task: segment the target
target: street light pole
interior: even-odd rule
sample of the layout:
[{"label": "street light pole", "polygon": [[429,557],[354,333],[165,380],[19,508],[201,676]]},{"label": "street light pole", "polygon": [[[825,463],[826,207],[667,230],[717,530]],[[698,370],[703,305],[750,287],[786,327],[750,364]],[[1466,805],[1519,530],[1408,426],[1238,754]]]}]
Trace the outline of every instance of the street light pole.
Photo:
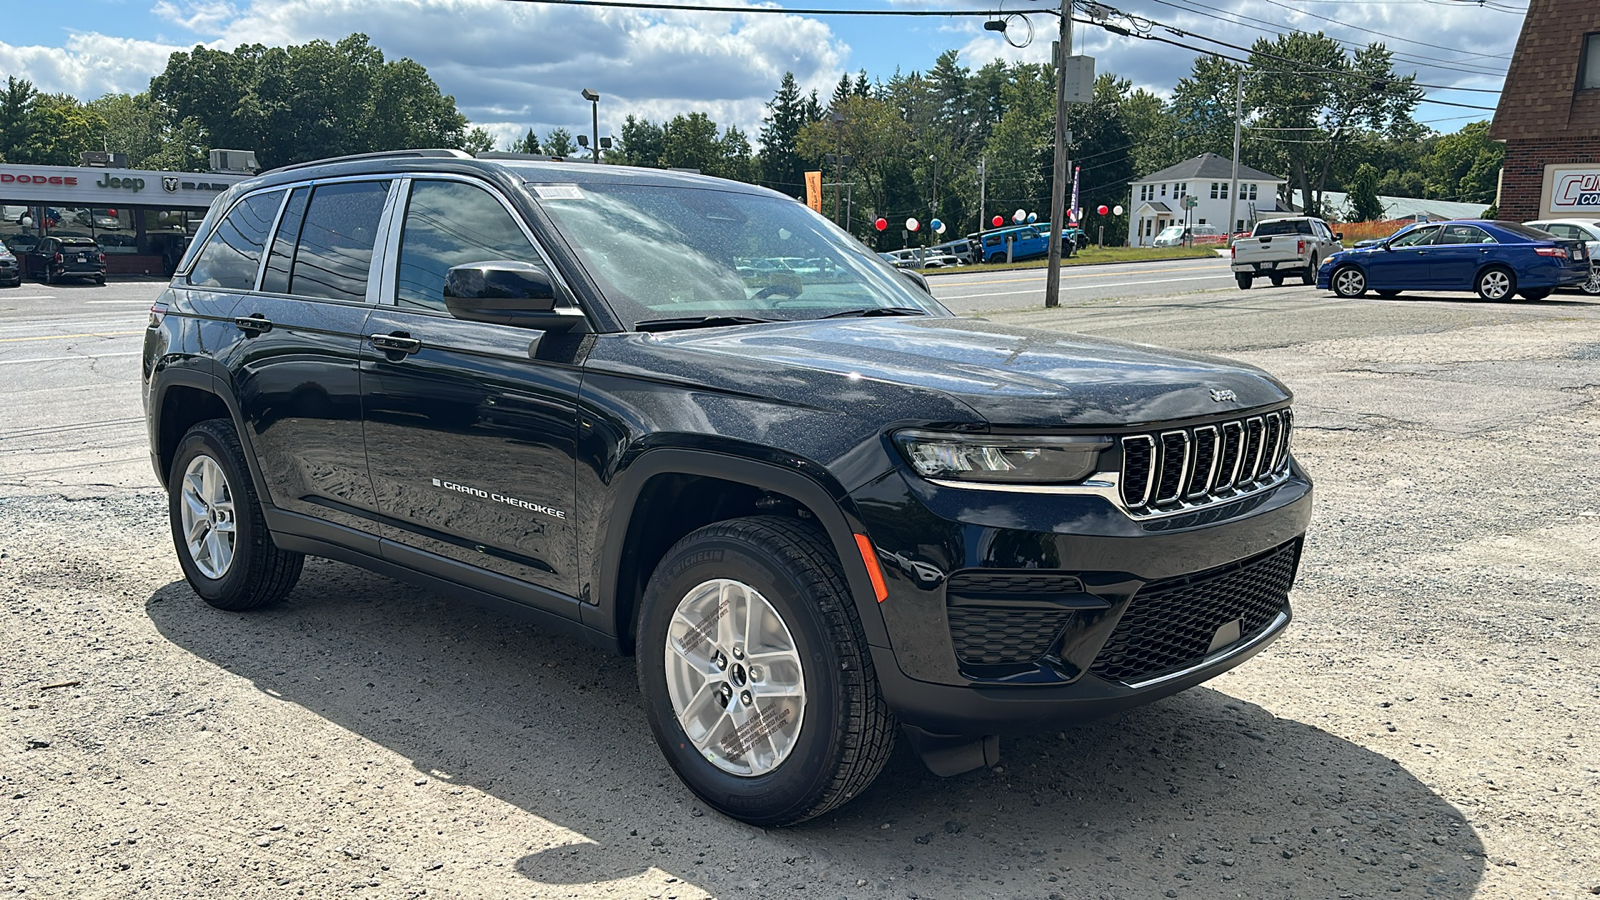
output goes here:
[{"label": "street light pole", "polygon": [[1056,113],[1050,225],[1045,302],[1047,309],[1059,306],[1061,251],[1061,233],[1065,220],[1065,198],[1068,163],[1067,130],[1068,106],[1066,94],[1066,60],[1071,53],[1072,13],[1074,0],[1061,0],[1059,48],[1056,61]]},{"label": "street light pole", "polygon": [[1236,218],[1239,184],[1239,159],[1241,150],[1242,110],[1242,88],[1243,68],[1241,67],[1237,74],[1236,107],[1233,147],[1233,156],[1230,189],[1230,198],[1227,246],[1232,247],[1232,235],[1236,229]]},{"label": "street light pole", "polygon": [[600,150],[598,130],[598,102],[600,95],[591,89],[585,88],[581,92],[584,99],[590,101],[592,105],[592,161],[598,164],[600,160]]}]

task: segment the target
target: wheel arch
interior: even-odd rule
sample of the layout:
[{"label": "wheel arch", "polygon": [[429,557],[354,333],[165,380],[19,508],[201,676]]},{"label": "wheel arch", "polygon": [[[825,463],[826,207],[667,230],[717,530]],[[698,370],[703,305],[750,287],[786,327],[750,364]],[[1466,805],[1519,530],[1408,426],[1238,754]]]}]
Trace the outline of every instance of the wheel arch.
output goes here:
[{"label": "wheel arch", "polygon": [[218,372],[219,365],[213,360],[205,360],[206,365],[188,365],[181,367],[164,367],[150,393],[150,407],[152,460],[161,484],[165,487],[177,447],[184,435],[197,422],[215,418],[227,419],[233,426],[243,448],[249,475],[264,509],[270,513],[272,508],[252,442],[236,400],[220,386],[228,383],[226,372]]},{"label": "wheel arch", "polygon": [[632,654],[644,587],[660,559],[682,536],[706,524],[742,516],[785,512],[817,522],[837,555],[870,644],[886,643],[886,630],[876,606],[872,585],[853,535],[864,530],[847,508],[846,493],[825,473],[808,473],[760,460],[701,450],[659,449],[643,453],[614,481],[612,514],[601,545],[595,579],[596,626],[616,635],[623,652]]}]

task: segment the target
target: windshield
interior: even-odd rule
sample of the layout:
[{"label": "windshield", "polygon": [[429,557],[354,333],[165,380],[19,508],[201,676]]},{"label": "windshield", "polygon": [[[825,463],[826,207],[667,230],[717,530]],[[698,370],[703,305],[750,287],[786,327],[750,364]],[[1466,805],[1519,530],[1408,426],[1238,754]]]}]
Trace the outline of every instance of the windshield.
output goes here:
[{"label": "windshield", "polygon": [[800,203],[780,197],[704,188],[610,183],[535,185],[529,187],[629,328],[655,320],[694,317],[740,318],[772,321],[814,319],[855,310],[897,309],[943,316],[949,313],[904,277],[885,266],[854,239]]},{"label": "windshield", "polygon": [[1182,226],[1168,226],[1161,231],[1157,236],[1159,238],[1174,238],[1182,235],[1184,230]]}]

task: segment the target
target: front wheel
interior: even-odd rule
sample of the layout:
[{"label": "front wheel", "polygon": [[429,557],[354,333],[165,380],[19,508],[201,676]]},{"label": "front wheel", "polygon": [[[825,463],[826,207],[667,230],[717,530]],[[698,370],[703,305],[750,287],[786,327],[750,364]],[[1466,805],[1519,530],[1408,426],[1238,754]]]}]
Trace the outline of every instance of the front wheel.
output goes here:
[{"label": "front wheel", "polygon": [[861,793],[880,772],[894,743],[894,720],[881,696],[858,615],[831,545],[810,525],[783,517],[752,517],[713,523],[683,537],[662,559],[647,585],[638,632],[638,675],[647,717],[661,750],[684,783],[705,802],[730,817],[761,826],[789,825],[823,814]]},{"label": "front wheel", "polygon": [[180,565],[189,583],[200,597],[213,607],[237,611],[275,604],[292,590],[302,570],[304,555],[278,549],[267,530],[236,432],[226,419],[211,419],[196,424],[180,440],[168,479],[170,524]]},{"label": "front wheel", "polygon": [[1309,260],[1307,266],[1301,271],[1301,281],[1303,285],[1315,285],[1317,278],[1317,274],[1320,264],[1317,256],[1312,255]]},{"label": "front wheel", "polygon": [[1330,281],[1335,294],[1344,298],[1356,298],[1362,296],[1368,287],[1364,273],[1358,267],[1347,265],[1341,267],[1333,272]]}]

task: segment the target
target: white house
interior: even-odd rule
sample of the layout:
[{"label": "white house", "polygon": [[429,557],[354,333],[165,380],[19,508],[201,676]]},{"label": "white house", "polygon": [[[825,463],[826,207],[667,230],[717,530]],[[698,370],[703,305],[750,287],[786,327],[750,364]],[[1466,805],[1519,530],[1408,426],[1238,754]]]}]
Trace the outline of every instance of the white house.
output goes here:
[{"label": "white house", "polygon": [[[1206,153],[1161,170],[1130,183],[1132,191],[1129,246],[1150,246],[1154,238],[1164,227],[1174,224],[1212,224],[1225,233],[1230,204],[1232,161],[1213,153]],[[1233,231],[1243,231],[1253,223],[1258,211],[1276,210],[1279,188],[1287,180],[1241,164],[1238,172],[1239,184]],[[1193,197],[1196,203],[1192,210],[1185,209],[1185,197]]]}]

